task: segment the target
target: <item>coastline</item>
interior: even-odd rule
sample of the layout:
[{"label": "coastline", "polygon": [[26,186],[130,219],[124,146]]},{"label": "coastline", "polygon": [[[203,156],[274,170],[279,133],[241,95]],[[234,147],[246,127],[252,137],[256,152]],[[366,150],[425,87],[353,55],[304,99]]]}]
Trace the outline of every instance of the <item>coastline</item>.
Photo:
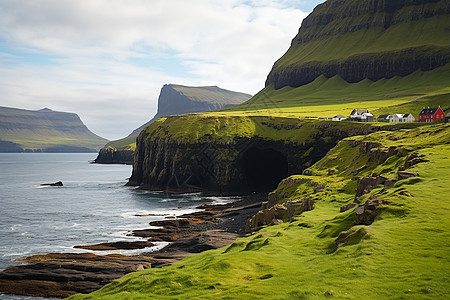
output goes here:
[{"label": "coastline", "polygon": [[0,273],[0,293],[39,297],[48,297],[63,298],[78,293],[89,293],[128,273],[149,268],[155,268],[167,266],[190,255],[212,249],[223,247],[231,243],[237,238],[245,236],[245,225],[248,218],[256,213],[261,207],[261,203],[267,199],[267,194],[253,194],[227,204],[218,204],[204,205],[197,207],[201,211],[176,217],[169,217],[162,220],[148,223],[153,228],[134,230],[129,235],[145,238],[142,242],[126,242],[106,243],[94,245],[78,245],[73,247],[94,250],[127,249],[139,249],[149,245],[153,242],[169,242],[168,245],[159,250],[131,256],[116,254],[99,255],[91,253],[51,253],[28,256],[17,260],[25,265],[9,267]]}]

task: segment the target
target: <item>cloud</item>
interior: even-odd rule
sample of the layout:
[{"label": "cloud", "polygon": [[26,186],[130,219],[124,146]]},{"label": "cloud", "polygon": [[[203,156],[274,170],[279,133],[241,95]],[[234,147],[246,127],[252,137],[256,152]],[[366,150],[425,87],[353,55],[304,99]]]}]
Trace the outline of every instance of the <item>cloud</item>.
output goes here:
[{"label": "cloud", "polygon": [[0,91],[4,96],[1,105],[38,109],[46,106],[54,109],[76,112],[95,133],[113,139],[125,136],[134,129],[151,118],[156,113],[156,103],[161,86],[166,83],[175,83],[189,85],[214,85],[233,90],[254,94],[264,87],[264,81],[273,64],[288,48],[306,14],[296,7],[293,1],[249,1],[231,0],[227,1],[205,0],[188,1],[174,0],[92,0],[88,1],[70,0],[0,0],[0,69]]}]

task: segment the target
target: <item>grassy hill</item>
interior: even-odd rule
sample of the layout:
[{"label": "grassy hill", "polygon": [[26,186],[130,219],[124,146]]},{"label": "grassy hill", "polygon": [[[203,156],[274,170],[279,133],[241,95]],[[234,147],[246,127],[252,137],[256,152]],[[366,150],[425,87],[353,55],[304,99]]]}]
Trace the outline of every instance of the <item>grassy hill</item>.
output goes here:
[{"label": "grassy hill", "polygon": [[314,10],[303,22],[298,34],[293,40],[290,48],[274,65],[266,81],[266,85],[274,84],[276,89],[286,86],[297,87],[311,82],[322,74],[329,78],[338,75],[348,82],[358,82],[366,78],[375,81],[396,76],[406,76],[418,70],[429,71],[450,62],[450,41],[448,29],[450,22],[448,1],[442,0],[408,1],[351,1],[329,0],[317,6]]},{"label": "grassy hill", "polygon": [[[343,139],[320,160],[308,168],[305,173],[291,176],[283,180],[268,198],[268,207],[262,214],[278,209],[284,212],[280,225],[268,226],[223,248],[191,256],[167,268],[146,270],[129,274],[89,295],[77,295],[69,299],[326,299],[445,299],[449,293],[450,220],[448,216],[450,205],[445,196],[449,194],[450,144],[450,124],[415,124],[393,132],[385,131]],[[449,15],[448,0],[399,1],[329,0],[316,8],[304,22],[290,49],[274,66],[265,88],[244,104],[223,110],[161,119],[144,130],[141,137],[159,137],[182,143],[208,137],[215,142],[232,143],[234,138],[257,136],[263,138],[303,141],[312,130],[324,130],[333,122],[314,120],[299,122],[299,118],[331,117],[338,114],[348,116],[353,108],[369,108],[376,116],[387,113],[412,113],[416,119],[422,107],[440,105],[447,114],[450,110]],[[314,210],[302,211],[305,201],[314,202]],[[249,228],[257,227],[259,220],[255,216],[249,223]],[[262,126],[269,118],[275,127]],[[341,126],[357,126],[352,122],[342,122]]]},{"label": "grassy hill", "polygon": [[[308,169],[312,175],[295,175],[281,182],[274,194],[281,205],[292,199],[298,200],[309,196],[316,202],[313,211],[307,211],[280,225],[267,227],[248,237],[239,239],[227,247],[202,253],[188,258],[167,268],[146,270],[129,274],[120,279],[89,295],[77,295],[69,299],[241,299],[324,299],[330,297],[338,299],[443,299],[449,292],[448,276],[450,245],[446,242],[450,238],[448,213],[450,205],[442,196],[448,193],[449,180],[447,174],[450,167],[450,125],[438,124],[392,132],[380,132],[368,135],[349,138],[342,141],[321,160]],[[340,213],[341,206],[354,202],[358,178],[375,174],[398,180],[397,171],[414,157],[420,157],[424,161],[410,167],[407,171],[418,173],[418,177],[400,180],[389,186],[377,185],[368,193],[359,197],[360,207],[371,198],[379,201],[373,223],[369,225],[359,225],[355,208]],[[373,156],[375,152],[388,154],[383,162],[379,160],[382,155]],[[313,191],[318,184],[322,184],[324,189]],[[363,166],[367,167],[358,174],[353,175]],[[364,145],[373,145],[369,152]],[[331,176],[329,169],[336,170]]]},{"label": "grassy hill", "polygon": [[58,112],[47,109],[35,111],[4,107],[0,107],[0,137],[1,145],[10,147],[1,147],[0,151],[7,152],[37,151],[41,152],[96,152],[109,141],[94,134],[85,126],[77,115],[72,113]]}]

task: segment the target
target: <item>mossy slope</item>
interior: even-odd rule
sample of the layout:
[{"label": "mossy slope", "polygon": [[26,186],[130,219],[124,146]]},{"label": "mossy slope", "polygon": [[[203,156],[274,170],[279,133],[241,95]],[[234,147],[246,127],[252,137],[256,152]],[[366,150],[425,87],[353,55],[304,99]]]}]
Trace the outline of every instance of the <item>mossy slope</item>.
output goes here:
[{"label": "mossy slope", "polygon": [[[449,291],[449,274],[450,234],[449,203],[445,197],[449,192],[448,171],[450,167],[450,125],[436,124],[394,132],[379,132],[365,136],[353,137],[343,140],[320,161],[310,168],[312,175],[294,177],[307,179],[288,186],[285,180],[274,193],[283,193],[280,203],[288,199],[300,199],[307,196],[315,198],[315,209],[301,214],[292,222],[266,228],[251,236],[239,239],[229,246],[189,257],[167,268],[148,270],[130,274],[89,295],[77,295],[69,299],[289,299],[324,299],[330,297],[338,299],[444,299]],[[358,199],[363,203],[371,197],[377,197],[384,203],[378,207],[378,215],[371,225],[355,225],[355,209],[340,213],[338,208],[355,200],[356,177],[375,174],[395,178],[397,171],[414,151],[418,156],[427,160],[409,167],[408,171],[419,173],[419,177],[398,181],[390,187],[378,186]],[[325,188],[315,193],[306,186],[311,180],[327,184]],[[390,153],[382,163],[374,163],[381,156],[375,153]],[[354,172],[363,165],[367,167],[356,176]],[[337,246],[336,240],[340,237],[347,237]],[[336,169],[329,175],[329,168]]]}]

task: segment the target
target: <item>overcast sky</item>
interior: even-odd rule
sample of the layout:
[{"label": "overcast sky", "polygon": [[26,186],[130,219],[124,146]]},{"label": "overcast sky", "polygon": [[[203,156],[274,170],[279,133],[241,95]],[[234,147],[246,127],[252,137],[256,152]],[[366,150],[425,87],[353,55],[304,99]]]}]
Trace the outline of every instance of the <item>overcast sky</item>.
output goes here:
[{"label": "overcast sky", "polygon": [[254,94],[263,88],[266,77],[275,61],[287,50],[303,19],[317,4],[325,0],[253,0],[248,1],[230,0],[14,0],[0,0],[0,105],[34,110],[46,107],[55,110],[77,113],[92,132],[111,140],[125,137],[134,129],[151,119],[156,112],[158,95],[162,86],[168,83],[196,86],[215,85],[226,89]]}]

